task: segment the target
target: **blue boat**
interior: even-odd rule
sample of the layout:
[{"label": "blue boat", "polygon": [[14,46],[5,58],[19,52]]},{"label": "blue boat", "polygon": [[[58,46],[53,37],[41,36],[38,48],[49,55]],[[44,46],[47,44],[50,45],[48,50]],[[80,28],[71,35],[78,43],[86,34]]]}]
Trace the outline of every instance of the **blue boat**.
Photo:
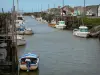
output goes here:
[{"label": "blue boat", "polygon": [[[19,66],[21,70],[36,70],[38,68],[39,64],[39,56],[33,53],[26,53],[28,54],[24,54],[19,60]],[[27,59],[31,60],[30,63],[30,67],[28,69],[27,64],[25,60]]]}]

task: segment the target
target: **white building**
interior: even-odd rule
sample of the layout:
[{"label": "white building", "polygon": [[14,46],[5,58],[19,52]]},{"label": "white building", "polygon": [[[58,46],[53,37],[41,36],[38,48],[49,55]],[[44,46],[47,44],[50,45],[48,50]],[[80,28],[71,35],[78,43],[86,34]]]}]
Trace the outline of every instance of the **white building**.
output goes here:
[{"label": "white building", "polygon": [[99,4],[98,11],[98,16],[100,16],[100,6]]}]

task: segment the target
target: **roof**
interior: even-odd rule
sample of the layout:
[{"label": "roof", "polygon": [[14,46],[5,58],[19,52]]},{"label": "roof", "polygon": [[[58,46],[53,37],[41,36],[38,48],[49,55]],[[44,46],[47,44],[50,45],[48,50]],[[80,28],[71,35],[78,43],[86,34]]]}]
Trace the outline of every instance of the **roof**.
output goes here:
[{"label": "roof", "polygon": [[38,58],[38,55],[31,53],[26,53],[28,54],[24,54],[21,58],[28,58],[26,57],[34,58]]},{"label": "roof", "polygon": [[89,6],[86,6],[86,10],[90,10],[90,9],[94,11],[98,11],[97,10],[99,6],[100,5],[93,5]]},{"label": "roof", "polygon": [[74,12],[74,9],[68,5],[65,6],[60,9],[66,10],[70,10],[68,11]]},{"label": "roof", "polygon": [[81,28],[86,28],[87,29],[89,27],[83,26],[78,27]]}]

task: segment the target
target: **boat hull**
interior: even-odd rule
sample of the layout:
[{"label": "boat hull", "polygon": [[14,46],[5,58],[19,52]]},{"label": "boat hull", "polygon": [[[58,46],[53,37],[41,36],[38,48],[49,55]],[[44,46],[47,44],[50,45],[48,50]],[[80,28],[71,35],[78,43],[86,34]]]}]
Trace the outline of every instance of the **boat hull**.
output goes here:
[{"label": "boat hull", "polygon": [[24,33],[24,31],[17,31],[18,36],[19,35],[23,35]]},{"label": "boat hull", "polygon": [[27,30],[23,33],[27,35],[32,35],[33,33],[33,31],[31,30]]},{"label": "boat hull", "polygon": [[56,24],[48,24],[48,26],[56,28],[55,27]]},{"label": "boat hull", "polygon": [[[20,69],[23,70],[27,70],[28,69],[26,65],[27,64],[23,65],[20,65]],[[35,70],[39,67],[36,65],[31,65],[30,68],[30,70]]]},{"label": "boat hull", "polygon": [[22,39],[17,39],[17,46],[21,46],[26,45],[26,40]]},{"label": "boat hull", "polygon": [[88,36],[89,32],[79,32],[75,31],[77,32],[73,32],[73,35],[86,38]]},{"label": "boat hull", "polygon": [[65,25],[56,25],[55,27],[58,29],[63,29],[67,26]]}]

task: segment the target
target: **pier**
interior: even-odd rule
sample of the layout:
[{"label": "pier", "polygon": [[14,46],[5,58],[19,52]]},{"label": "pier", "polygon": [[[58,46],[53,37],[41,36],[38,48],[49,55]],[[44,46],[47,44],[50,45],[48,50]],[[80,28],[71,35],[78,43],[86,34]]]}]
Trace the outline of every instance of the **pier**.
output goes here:
[{"label": "pier", "polygon": [[14,10],[10,13],[4,13],[0,14],[0,75],[18,75],[18,65],[17,50],[17,46],[16,43],[17,45],[16,34],[16,30],[14,21],[16,18],[16,16]]}]

